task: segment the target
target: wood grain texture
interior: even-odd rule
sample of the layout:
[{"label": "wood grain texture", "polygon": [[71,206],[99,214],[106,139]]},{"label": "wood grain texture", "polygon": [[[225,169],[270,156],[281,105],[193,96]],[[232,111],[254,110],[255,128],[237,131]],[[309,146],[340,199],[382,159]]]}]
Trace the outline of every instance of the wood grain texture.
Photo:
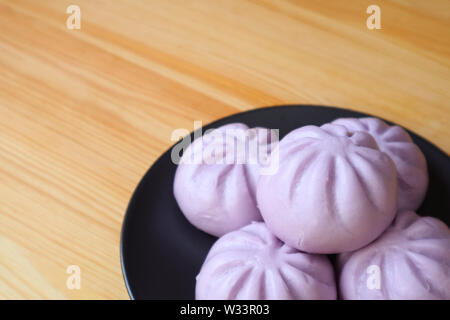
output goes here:
[{"label": "wood grain texture", "polygon": [[[236,112],[269,105],[296,103],[334,105],[371,113],[399,123],[430,140],[446,152],[450,153],[450,2],[446,0],[423,1],[417,0],[376,1],[381,9],[382,30],[369,30],[366,26],[366,9],[373,1],[319,1],[219,0],[215,1],[65,0],[0,0],[0,299],[23,298],[49,299],[58,298],[128,298],[121,274],[119,254],[120,229],[126,206],[135,187],[152,162],[172,144],[171,133],[176,128],[192,129],[194,119],[206,123]],[[71,4],[80,5],[82,15],[81,30],[66,29],[66,7]],[[81,290],[68,290],[66,268],[70,265],[81,266]]]}]

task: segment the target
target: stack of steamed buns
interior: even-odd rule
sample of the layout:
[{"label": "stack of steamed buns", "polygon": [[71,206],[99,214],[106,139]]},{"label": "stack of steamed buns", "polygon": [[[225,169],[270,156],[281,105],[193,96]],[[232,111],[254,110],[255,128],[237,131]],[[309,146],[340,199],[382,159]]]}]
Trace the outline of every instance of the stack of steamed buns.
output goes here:
[{"label": "stack of steamed buns", "polygon": [[[174,184],[174,194],[180,208],[188,220],[199,229],[219,238],[210,250],[196,279],[196,299],[338,299],[450,299],[450,231],[446,224],[432,217],[420,217],[415,213],[425,196],[428,183],[427,163],[424,156],[405,130],[397,126],[390,126],[376,118],[342,118],[321,126],[305,126],[292,131],[278,142],[271,138],[270,130],[263,128],[250,129],[244,124],[236,123],[223,126],[195,140],[186,150],[177,169]],[[267,158],[262,159],[247,150],[236,150],[237,141],[266,150]],[[276,160],[276,171],[260,173]],[[327,255],[336,254],[333,265]],[[233,162],[223,161],[228,155],[232,155]],[[236,133],[247,131],[245,136]]]}]

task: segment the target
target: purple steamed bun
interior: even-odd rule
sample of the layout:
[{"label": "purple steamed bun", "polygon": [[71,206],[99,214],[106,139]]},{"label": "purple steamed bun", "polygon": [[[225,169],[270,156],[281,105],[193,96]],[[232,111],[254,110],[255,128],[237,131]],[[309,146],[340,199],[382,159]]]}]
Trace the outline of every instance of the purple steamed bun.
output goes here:
[{"label": "purple steamed bun", "polygon": [[417,210],[422,202],[425,196],[428,184],[428,177],[427,166],[425,157],[421,151],[414,143],[408,133],[402,128],[398,126],[390,126],[381,120],[376,118],[342,118],[331,122],[334,124],[343,125],[352,132],[359,131],[367,132],[372,135],[377,143],[380,150],[388,154],[391,158],[396,166],[398,174],[398,210]]},{"label": "purple steamed bun", "polygon": [[404,211],[398,214],[392,226],[375,241],[369,245],[357,251],[340,255],[338,261],[340,270],[340,296],[344,299],[438,299],[450,299],[450,232],[448,227],[440,220],[430,217],[420,217],[411,211]]},{"label": "purple steamed bun", "polygon": [[[254,199],[256,196],[256,192],[257,182],[259,178],[260,174],[261,168],[267,168],[269,160],[269,156],[272,148],[278,141],[278,137],[272,137],[270,129],[260,127],[250,128],[248,132],[248,137],[249,141],[255,141],[256,150],[248,150],[247,160],[246,166],[248,174],[250,186]],[[266,148],[262,150],[261,148]]]},{"label": "purple steamed bun", "polygon": [[[233,123],[221,127],[195,140],[186,150],[181,159],[176,172],[174,184],[174,195],[181,210],[188,220],[199,229],[215,236],[219,236],[244,226],[253,221],[260,221],[261,217],[256,205],[255,194],[256,182],[258,178],[260,165],[259,153],[249,151],[251,143],[256,141],[258,148],[266,146],[270,150],[270,130],[263,128],[249,129],[244,123]],[[238,147],[243,145],[245,149]]]},{"label": "purple steamed bun", "polygon": [[309,254],[300,252],[286,245],[274,236],[262,222],[255,222],[236,231],[227,234],[220,238],[212,247],[196,279],[196,300],[222,299],[226,300],[245,299],[255,300],[296,299],[336,299],[337,295],[333,267],[326,256]]},{"label": "purple steamed bun", "polygon": [[375,142],[369,134],[364,132],[351,132],[342,126],[327,124],[321,127],[307,126],[294,130],[281,140],[273,154],[279,156],[279,168],[276,174],[260,176],[257,188],[257,200],[259,208],[268,228],[279,238],[290,246],[309,253],[338,253],[356,250],[376,239],[391,223],[396,213],[397,187],[396,167],[388,155],[378,150]]}]

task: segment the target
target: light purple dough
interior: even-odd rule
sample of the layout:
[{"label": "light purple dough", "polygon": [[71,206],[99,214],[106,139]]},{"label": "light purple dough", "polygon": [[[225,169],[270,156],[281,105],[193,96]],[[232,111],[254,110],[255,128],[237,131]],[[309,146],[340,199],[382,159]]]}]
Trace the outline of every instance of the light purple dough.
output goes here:
[{"label": "light purple dough", "polygon": [[220,238],[212,247],[196,279],[196,300],[218,299],[223,300],[238,300],[243,299],[258,300],[299,299],[303,300],[312,299],[336,299],[337,295],[333,267],[326,256],[302,253],[284,244],[272,234],[262,222],[255,222],[239,230],[227,234]]},{"label": "light purple dough", "polygon": [[421,151],[414,143],[408,133],[402,128],[398,126],[390,126],[381,120],[376,118],[342,118],[334,121],[331,123],[342,125],[352,131],[364,131],[370,133],[376,141],[380,150],[388,154],[392,159],[397,167],[398,177],[398,210],[417,210],[422,202],[425,196],[428,184],[428,177],[427,166],[425,157]]},{"label": "light purple dough", "polygon": [[[176,172],[174,184],[174,195],[181,210],[186,217],[194,226],[212,235],[219,236],[242,227],[253,221],[262,220],[256,205],[255,194],[256,181],[259,173],[259,159],[254,159],[255,155],[248,150],[248,144],[256,139],[258,145],[267,145],[270,141],[270,130],[262,128],[249,129],[246,125],[239,123],[233,123],[219,128],[195,140],[187,149],[181,160]],[[232,162],[228,161],[226,157],[231,155]],[[247,146],[245,150],[238,147],[243,145]],[[197,158],[203,161],[192,161]],[[246,137],[243,133],[247,133]]]},{"label": "light purple dough", "polygon": [[402,211],[396,218],[392,226],[373,243],[357,251],[340,255],[338,260],[340,268],[340,296],[344,299],[450,299],[450,230],[443,222],[431,217],[420,217],[411,211]]},{"label": "light purple dough", "polygon": [[373,138],[365,132],[350,133],[344,126],[327,124],[321,127],[307,126],[294,130],[281,140],[278,146],[279,160],[280,165],[277,173],[273,175],[262,175],[258,181],[257,192],[257,202],[264,220],[271,231],[288,245],[309,253],[337,253],[355,250],[371,242],[383,232],[392,221],[396,213],[397,181],[395,166],[389,156],[379,151]]}]

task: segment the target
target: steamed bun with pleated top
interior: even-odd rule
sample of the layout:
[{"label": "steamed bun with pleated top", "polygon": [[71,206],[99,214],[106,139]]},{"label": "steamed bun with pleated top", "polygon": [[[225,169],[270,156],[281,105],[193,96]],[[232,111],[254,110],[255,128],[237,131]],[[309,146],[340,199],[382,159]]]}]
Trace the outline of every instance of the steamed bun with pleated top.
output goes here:
[{"label": "steamed bun with pleated top", "polygon": [[376,239],[391,223],[396,213],[397,193],[397,175],[395,165],[388,155],[380,151],[374,139],[367,132],[351,131],[340,125],[327,124],[320,127],[314,126],[305,126],[291,132],[280,141],[274,154],[279,157],[279,168],[275,174],[260,176],[257,188],[257,202],[264,220],[271,231],[288,245],[304,252],[330,254],[356,250]]},{"label": "steamed bun with pleated top", "polygon": [[396,166],[398,174],[398,210],[417,210],[422,202],[425,196],[428,184],[428,177],[427,166],[425,157],[419,148],[414,143],[408,133],[402,128],[398,126],[390,126],[383,121],[377,118],[342,118],[331,122],[334,124],[342,125],[352,132],[359,131],[367,132],[372,135],[381,151],[387,153],[391,158]]},{"label": "steamed bun with pleated top", "polygon": [[421,217],[411,211],[404,211],[398,214],[393,224],[375,241],[369,245],[357,251],[339,255],[338,260],[340,272],[340,296],[344,299],[402,299],[450,299],[450,232],[446,224],[437,219],[430,217]]},{"label": "steamed bun with pleated top", "polygon": [[227,234],[220,238],[212,247],[196,279],[196,299],[201,300],[217,299],[226,300],[256,300],[300,299],[304,300],[315,299],[337,299],[333,267],[326,256],[303,253],[286,245],[274,236],[262,222],[255,222],[247,226]]},{"label": "steamed bun with pleated top", "polygon": [[[264,163],[264,158],[270,151],[270,130],[263,128],[256,128],[250,129],[243,123],[232,123],[218,128],[193,141],[185,151],[178,166],[175,176],[174,187],[174,195],[179,206],[184,215],[194,226],[212,235],[219,236],[261,219],[260,213],[256,205],[255,190],[260,168]],[[255,152],[251,146],[256,146],[257,151]]]}]

